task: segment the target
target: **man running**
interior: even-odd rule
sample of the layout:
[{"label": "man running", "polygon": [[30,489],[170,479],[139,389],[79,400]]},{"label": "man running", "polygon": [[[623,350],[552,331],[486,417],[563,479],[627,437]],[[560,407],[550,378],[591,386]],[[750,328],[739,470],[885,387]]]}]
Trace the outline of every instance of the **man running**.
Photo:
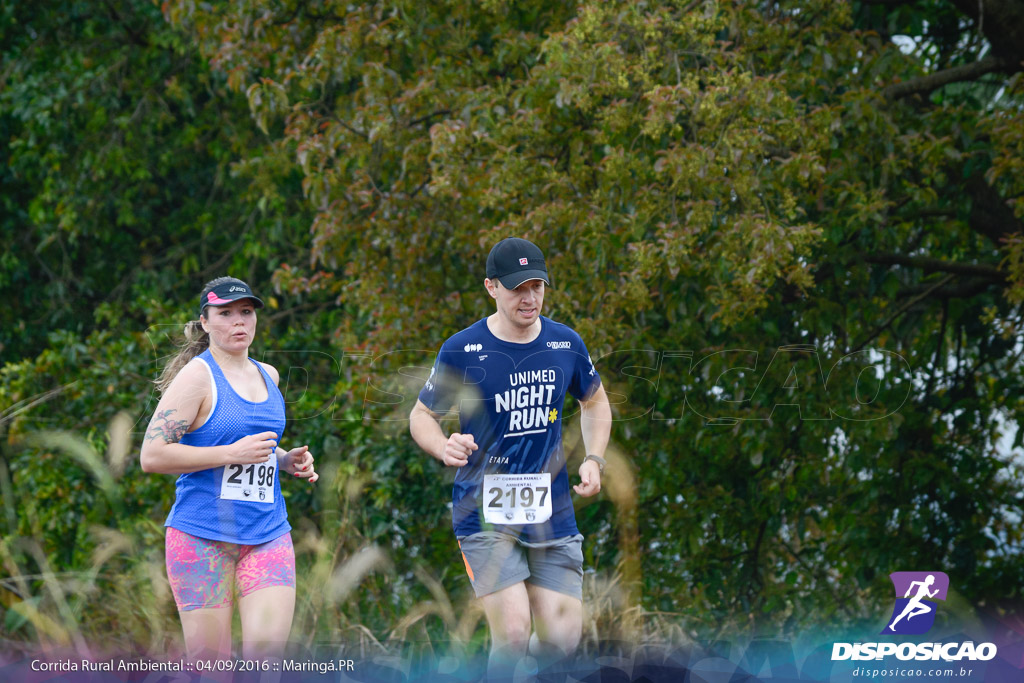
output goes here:
[{"label": "man running", "polygon": [[[410,417],[410,431],[417,444],[446,466],[458,468],[453,489],[453,525],[471,583],[484,608],[492,640],[488,669],[492,675],[506,675],[528,651],[543,664],[576,651],[582,631],[582,537],[577,530],[561,436],[564,398],[567,392],[580,401],[582,435],[587,454],[579,467],[580,483],[572,488],[584,498],[599,493],[611,423],[609,401],[582,339],[570,328],[540,315],[549,279],[542,250],[525,239],[507,238],[495,245],[488,256],[484,285],[496,304],[495,312],[445,341]],[[445,437],[438,420],[453,407],[458,411],[460,430]]]}]

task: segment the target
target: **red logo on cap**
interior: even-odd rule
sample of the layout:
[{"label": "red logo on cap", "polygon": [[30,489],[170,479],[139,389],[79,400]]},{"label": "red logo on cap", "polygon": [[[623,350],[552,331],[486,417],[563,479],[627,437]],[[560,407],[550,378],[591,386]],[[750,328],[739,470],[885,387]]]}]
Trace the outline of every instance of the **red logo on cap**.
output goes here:
[{"label": "red logo on cap", "polygon": [[526,258],[520,258],[519,260],[519,264],[522,265],[527,265],[528,263],[528,259]]}]

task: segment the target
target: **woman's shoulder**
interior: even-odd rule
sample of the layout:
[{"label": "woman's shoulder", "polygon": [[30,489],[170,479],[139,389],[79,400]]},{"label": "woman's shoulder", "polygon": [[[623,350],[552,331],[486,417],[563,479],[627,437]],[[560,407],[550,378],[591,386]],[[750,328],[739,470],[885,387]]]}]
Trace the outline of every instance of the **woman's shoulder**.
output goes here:
[{"label": "woman's shoulder", "polygon": [[267,363],[259,361],[255,361],[268,375],[276,386],[279,384],[279,373],[275,367]]},{"label": "woman's shoulder", "polygon": [[164,393],[164,398],[171,400],[192,400],[201,399],[211,391],[212,381],[210,368],[202,359],[195,357],[185,364],[174,378]]},{"label": "woman's shoulder", "polygon": [[200,357],[198,356],[193,358],[186,363],[179,372],[174,381],[177,382],[180,380],[191,384],[200,383],[208,384],[211,372],[211,367]]}]

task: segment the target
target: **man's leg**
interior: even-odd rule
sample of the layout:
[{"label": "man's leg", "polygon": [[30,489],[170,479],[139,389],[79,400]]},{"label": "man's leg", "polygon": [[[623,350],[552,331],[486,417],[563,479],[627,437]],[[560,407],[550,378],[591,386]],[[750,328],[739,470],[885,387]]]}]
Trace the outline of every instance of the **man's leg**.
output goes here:
[{"label": "man's leg", "polygon": [[488,623],[491,639],[491,649],[488,664],[488,676],[496,678],[511,677],[517,663],[526,655],[531,633],[530,597],[524,582],[520,582],[480,598]]},{"label": "man's leg", "polygon": [[539,666],[543,668],[574,653],[581,639],[583,615],[582,603],[583,573],[582,534],[571,537],[566,537],[531,546],[528,553],[530,576],[527,585],[534,623],[535,636],[530,645],[530,653],[537,657]]},{"label": "man's leg", "polygon": [[530,651],[537,658],[540,668],[574,653],[581,639],[583,615],[582,601],[574,597],[556,591],[527,583],[527,590],[534,621],[536,640],[531,640]]}]

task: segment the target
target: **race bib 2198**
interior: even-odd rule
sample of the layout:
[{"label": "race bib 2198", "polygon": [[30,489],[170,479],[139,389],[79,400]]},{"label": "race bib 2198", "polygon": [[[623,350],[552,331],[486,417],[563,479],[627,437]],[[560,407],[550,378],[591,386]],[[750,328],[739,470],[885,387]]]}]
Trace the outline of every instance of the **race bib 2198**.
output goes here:
[{"label": "race bib 2198", "polygon": [[276,456],[272,456],[264,463],[244,465],[240,464],[229,464],[224,467],[221,485],[220,499],[248,501],[259,503],[274,504],[274,482],[277,472],[277,460]]}]

